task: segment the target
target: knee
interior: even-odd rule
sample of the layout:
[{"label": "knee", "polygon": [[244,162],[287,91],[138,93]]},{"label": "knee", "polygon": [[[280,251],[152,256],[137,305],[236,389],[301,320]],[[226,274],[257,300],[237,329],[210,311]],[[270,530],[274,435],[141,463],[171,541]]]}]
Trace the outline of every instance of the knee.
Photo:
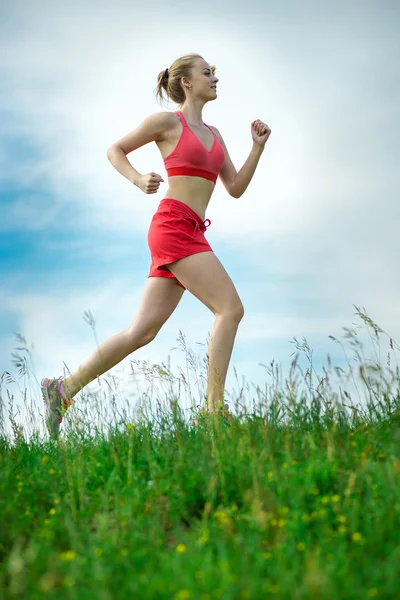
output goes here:
[{"label": "knee", "polygon": [[242,303],[240,300],[234,304],[231,305],[224,310],[222,314],[223,317],[228,318],[238,324],[239,324],[242,319],[244,316],[244,308]]},{"label": "knee", "polygon": [[128,327],[125,331],[126,336],[129,347],[132,352],[148,344],[154,340],[159,330],[157,329],[138,330],[136,327]]}]

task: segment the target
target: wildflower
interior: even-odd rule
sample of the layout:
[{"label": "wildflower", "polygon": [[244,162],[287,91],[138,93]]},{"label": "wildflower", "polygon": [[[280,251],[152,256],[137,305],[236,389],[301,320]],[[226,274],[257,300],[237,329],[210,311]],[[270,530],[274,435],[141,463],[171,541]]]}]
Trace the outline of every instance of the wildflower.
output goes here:
[{"label": "wildflower", "polygon": [[272,481],[273,479],[273,472],[271,471],[269,471],[267,475],[268,479],[268,481]]},{"label": "wildflower", "polygon": [[42,463],[47,463],[49,461],[49,457],[47,456],[43,456],[41,460]]},{"label": "wildflower", "polygon": [[278,526],[279,528],[283,528],[287,521],[283,519],[280,519],[278,522]]},{"label": "wildflower", "polygon": [[127,430],[130,431],[134,429],[135,427],[135,425],[134,424],[130,424],[127,426]]},{"label": "wildflower", "polygon": [[285,506],[281,508],[280,511],[283,514],[288,514],[290,511],[289,507]]},{"label": "wildflower", "polygon": [[331,501],[330,500],[328,496],[323,496],[321,499],[321,503],[323,504],[327,504]]},{"label": "wildflower", "polygon": [[209,532],[208,530],[204,530],[201,535],[198,541],[198,542],[200,545],[204,545],[209,539]]},{"label": "wildflower", "polygon": [[55,508],[51,508],[49,512],[50,515],[55,515],[57,511],[56,510]]},{"label": "wildflower", "polygon": [[363,536],[359,532],[355,532],[352,536],[353,541],[358,542],[362,540]]},{"label": "wildflower", "polygon": [[75,552],[71,550],[68,550],[68,551],[61,553],[60,556],[61,560],[66,562],[70,562],[74,560],[75,560],[76,556]]},{"label": "wildflower", "polygon": [[50,474],[48,475],[53,475],[57,472],[53,469],[54,468],[50,469],[48,473]]},{"label": "wildflower", "polygon": [[347,521],[347,517],[344,515],[339,515],[338,514],[337,519],[340,523],[345,523]]},{"label": "wildflower", "polygon": [[61,501],[59,498],[55,498],[54,500],[54,504],[57,505],[59,505]]},{"label": "wildflower", "polygon": [[333,503],[338,503],[340,500],[340,496],[336,494],[331,497],[332,504]]},{"label": "wildflower", "polygon": [[191,596],[190,591],[185,589],[183,590],[181,590],[175,594],[174,599],[177,600],[189,600]]},{"label": "wildflower", "polygon": [[303,552],[305,549],[305,544],[301,542],[299,542],[296,547],[299,552]]},{"label": "wildflower", "polygon": [[181,553],[183,553],[187,551],[187,549],[186,545],[181,543],[176,546],[176,552]]},{"label": "wildflower", "polygon": [[338,528],[338,532],[341,533],[345,533],[347,529],[346,526],[342,525],[341,524]]},{"label": "wildflower", "polygon": [[215,511],[214,514],[214,516],[218,519],[221,524],[226,525],[230,523],[230,518],[228,514],[224,511]]},{"label": "wildflower", "polygon": [[377,596],[378,592],[377,588],[370,588],[367,593],[368,598],[369,597],[372,597]]}]

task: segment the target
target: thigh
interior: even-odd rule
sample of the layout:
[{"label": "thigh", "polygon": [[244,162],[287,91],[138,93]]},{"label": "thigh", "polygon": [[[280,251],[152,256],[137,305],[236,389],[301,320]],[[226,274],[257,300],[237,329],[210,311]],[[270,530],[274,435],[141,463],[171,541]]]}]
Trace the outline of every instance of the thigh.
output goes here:
[{"label": "thigh", "polygon": [[165,265],[183,285],[215,314],[220,314],[229,312],[238,316],[243,316],[243,306],[236,289],[230,277],[220,261],[213,252],[203,252],[194,254],[170,264]]},{"label": "thigh", "polygon": [[130,326],[135,328],[135,332],[139,329],[144,333],[150,332],[157,333],[172,314],[182,297],[185,290],[180,286],[176,279],[159,277],[149,277],[146,281],[145,286],[138,310]]}]

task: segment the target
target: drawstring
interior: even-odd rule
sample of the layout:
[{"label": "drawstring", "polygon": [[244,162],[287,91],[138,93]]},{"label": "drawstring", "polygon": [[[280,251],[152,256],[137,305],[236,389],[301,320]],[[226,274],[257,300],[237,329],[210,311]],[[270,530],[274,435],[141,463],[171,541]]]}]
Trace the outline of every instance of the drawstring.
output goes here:
[{"label": "drawstring", "polygon": [[[202,232],[205,232],[207,228],[211,225],[211,220],[207,218],[206,220],[201,223],[199,227]],[[209,223],[206,225],[207,221]]]}]

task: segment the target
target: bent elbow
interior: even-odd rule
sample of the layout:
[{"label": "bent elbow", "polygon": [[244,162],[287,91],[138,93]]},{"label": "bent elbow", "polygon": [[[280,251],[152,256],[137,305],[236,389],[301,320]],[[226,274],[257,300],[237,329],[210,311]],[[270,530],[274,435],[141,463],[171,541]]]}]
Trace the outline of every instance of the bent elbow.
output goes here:
[{"label": "bent elbow", "polygon": [[107,156],[109,159],[111,155],[117,150],[117,151],[121,151],[122,150],[119,146],[115,145],[113,145],[109,147],[107,151]]}]

